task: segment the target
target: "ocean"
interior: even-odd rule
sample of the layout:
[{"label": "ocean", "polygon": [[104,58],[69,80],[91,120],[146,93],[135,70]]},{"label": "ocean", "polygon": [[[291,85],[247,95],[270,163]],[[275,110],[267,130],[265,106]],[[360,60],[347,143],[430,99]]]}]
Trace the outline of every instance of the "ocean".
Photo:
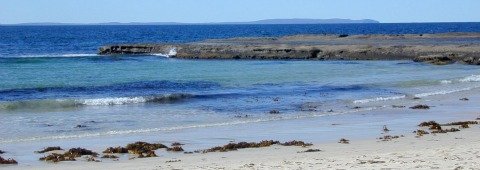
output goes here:
[{"label": "ocean", "polygon": [[[0,26],[0,146],[22,145],[24,150],[14,154],[21,159],[36,160],[27,155],[27,150],[43,146],[53,141],[60,145],[74,146],[79,143],[93,147],[102,147],[111,143],[119,144],[138,140],[181,141],[191,145],[185,147],[198,148],[215,143],[241,139],[252,140],[268,138],[286,139],[303,136],[287,130],[307,128],[298,126],[307,122],[315,124],[323,122],[320,131],[334,133],[327,125],[330,120],[343,121],[373,121],[355,113],[387,108],[393,103],[409,105],[414,97],[425,98],[472,90],[480,87],[480,69],[476,66],[457,64],[438,66],[408,61],[311,61],[289,60],[187,60],[146,55],[102,56],[96,54],[98,47],[108,44],[127,43],[181,43],[221,38],[262,36],[267,37],[300,34],[416,34],[458,32],[480,32],[480,23],[425,23],[421,24],[343,24],[321,25],[192,25],[170,26]],[[399,125],[404,118],[385,114],[376,120],[381,121],[397,119]],[[331,140],[328,135],[307,138],[317,140]],[[259,126],[267,129],[249,131]]]}]

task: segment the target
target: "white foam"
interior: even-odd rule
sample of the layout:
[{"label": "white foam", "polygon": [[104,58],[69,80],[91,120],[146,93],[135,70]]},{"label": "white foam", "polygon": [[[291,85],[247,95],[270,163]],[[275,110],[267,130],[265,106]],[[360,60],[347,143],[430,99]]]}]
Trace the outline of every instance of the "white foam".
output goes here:
[{"label": "white foam", "polygon": [[171,48],[167,54],[159,53],[155,53],[151,55],[164,57],[168,58],[174,56],[178,55],[177,54],[176,48],[172,48],[172,50]]},{"label": "white foam", "polygon": [[450,80],[441,80],[440,83],[443,84],[450,84],[453,82]]},{"label": "white foam", "polygon": [[383,97],[379,97],[367,99],[356,100],[352,102],[356,104],[359,103],[365,103],[381,101],[394,100],[401,99],[406,97],[406,95],[398,95],[400,96],[395,96]]},{"label": "white foam", "polygon": [[416,94],[413,96],[418,97],[424,97],[436,95],[442,95],[458,92],[471,90],[477,87],[469,87],[467,88],[456,89],[448,90],[443,90],[439,91],[431,92]]},{"label": "white foam", "polygon": [[480,80],[480,75],[470,75],[472,76],[468,76],[459,80],[461,82],[479,82]]},{"label": "white foam", "polygon": [[90,99],[86,99],[81,102],[84,105],[96,106],[113,105],[133,104],[140,103],[145,103],[147,100],[143,97],[119,97],[117,98],[108,98]]},{"label": "white foam", "polygon": [[89,57],[98,56],[98,54],[63,54],[60,56],[65,57]]}]

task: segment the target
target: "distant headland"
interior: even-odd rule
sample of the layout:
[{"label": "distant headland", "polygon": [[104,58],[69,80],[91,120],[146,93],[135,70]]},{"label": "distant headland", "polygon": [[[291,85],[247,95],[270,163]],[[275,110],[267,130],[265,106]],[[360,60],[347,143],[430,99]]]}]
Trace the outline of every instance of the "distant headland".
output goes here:
[{"label": "distant headland", "polygon": [[68,23],[46,22],[29,23],[9,24],[0,24],[1,25],[24,26],[51,26],[72,25],[235,25],[258,24],[266,24],[264,25],[271,24],[342,24],[365,23],[380,23],[379,21],[368,19],[352,20],[354,19],[341,19],[337,18],[329,19],[314,19],[296,18],[291,19],[267,19],[254,21],[240,22],[216,22],[194,23],[170,22],[130,22],[126,23],[118,22],[91,23]]}]

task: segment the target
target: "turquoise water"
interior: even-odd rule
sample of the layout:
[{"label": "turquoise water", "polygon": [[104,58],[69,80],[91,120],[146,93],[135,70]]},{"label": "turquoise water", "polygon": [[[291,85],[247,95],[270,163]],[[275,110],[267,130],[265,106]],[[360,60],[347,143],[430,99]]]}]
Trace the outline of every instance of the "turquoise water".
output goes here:
[{"label": "turquoise water", "polygon": [[[378,101],[393,100],[418,96],[440,95],[472,89],[478,86],[480,70],[474,66],[456,64],[445,66],[436,66],[405,61],[284,61],[186,60],[147,56],[132,56],[110,57],[87,56],[67,58],[18,58],[2,59],[0,66],[1,80],[0,93],[0,122],[1,143],[58,139],[66,139],[118,135],[131,135],[142,133],[157,132],[188,128],[199,128],[279,120],[320,115],[339,114],[349,111],[354,106]],[[272,110],[279,110],[280,114],[268,114]],[[317,105],[314,109],[307,106],[313,104]]]}]

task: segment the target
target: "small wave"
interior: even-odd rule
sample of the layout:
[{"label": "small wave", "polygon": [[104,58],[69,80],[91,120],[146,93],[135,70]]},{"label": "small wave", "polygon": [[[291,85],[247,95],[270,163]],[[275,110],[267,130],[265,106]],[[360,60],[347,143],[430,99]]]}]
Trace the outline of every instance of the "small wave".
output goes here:
[{"label": "small wave", "polygon": [[6,110],[29,109],[45,109],[68,108],[84,106],[98,106],[121,105],[129,104],[148,103],[172,103],[188,98],[195,96],[191,94],[185,94],[179,93],[177,94],[172,94],[152,96],[126,97],[111,97],[107,98],[85,99],[62,99],[32,100],[22,101],[6,102],[0,103],[0,110]]},{"label": "small wave", "polygon": [[406,95],[398,95],[400,96],[395,96],[383,97],[379,97],[367,99],[362,99],[353,101],[353,103],[357,104],[360,103],[365,103],[381,101],[394,100],[405,98],[406,98]]},{"label": "small wave", "polygon": [[436,95],[442,95],[458,92],[471,90],[477,87],[469,87],[467,88],[458,89],[448,90],[443,90],[439,91],[431,92],[416,94],[413,96],[418,97],[426,97]]},{"label": "small wave", "polygon": [[441,80],[440,83],[443,84],[450,84],[453,82],[450,80]]},{"label": "small wave", "polygon": [[470,75],[472,76],[468,76],[459,80],[461,82],[479,82],[480,80],[480,75]]},{"label": "small wave", "polygon": [[167,54],[159,53],[154,53],[151,55],[158,56],[169,58],[173,56],[176,56],[177,54],[176,48],[172,48],[172,50],[171,48]]}]

